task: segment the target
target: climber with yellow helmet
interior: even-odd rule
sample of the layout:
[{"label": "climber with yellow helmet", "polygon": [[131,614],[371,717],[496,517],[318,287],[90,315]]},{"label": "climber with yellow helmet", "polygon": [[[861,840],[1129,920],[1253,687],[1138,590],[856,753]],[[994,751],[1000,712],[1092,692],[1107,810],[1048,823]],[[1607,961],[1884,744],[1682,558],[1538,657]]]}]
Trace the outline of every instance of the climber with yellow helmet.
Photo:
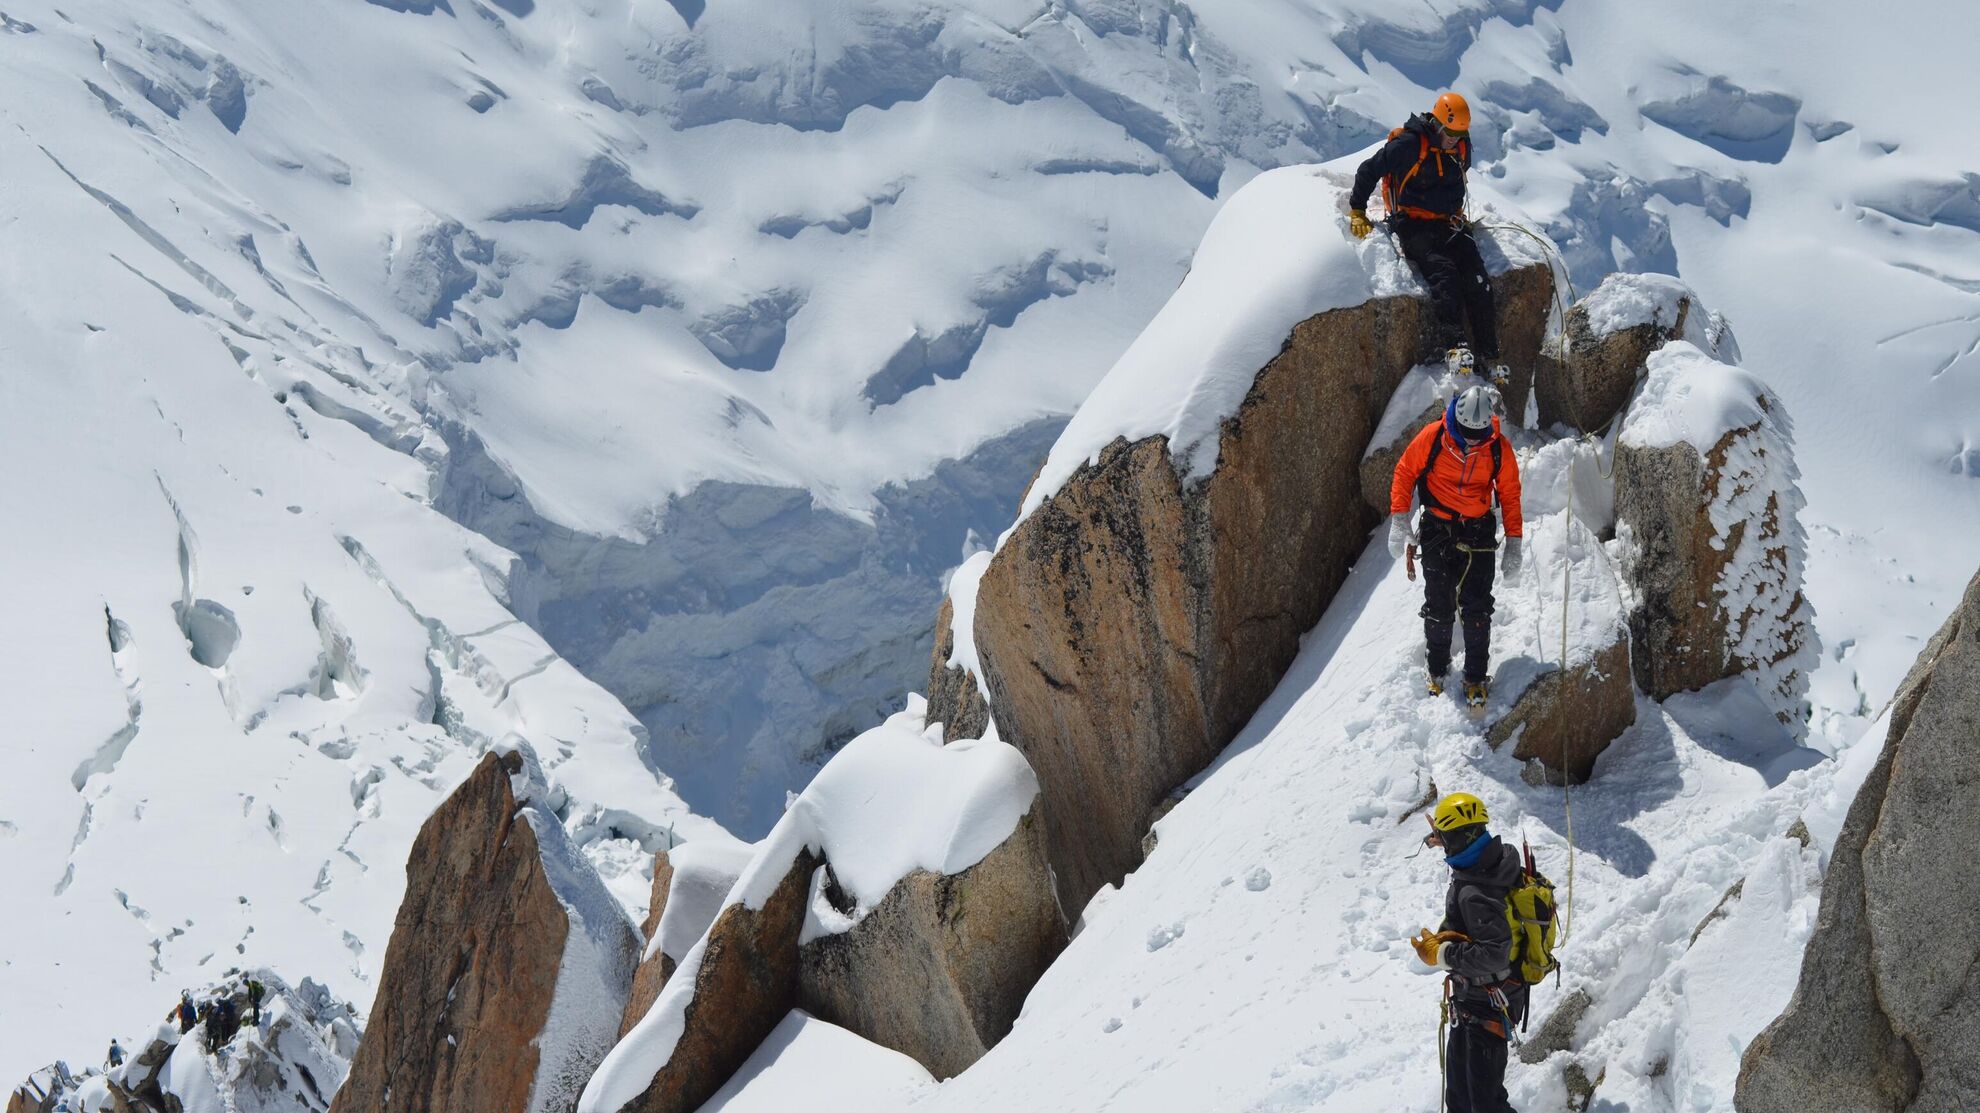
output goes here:
[{"label": "climber with yellow helmet", "polygon": [[1447,973],[1450,1028],[1445,1046],[1444,1081],[1446,1108],[1452,1113],[1513,1113],[1504,1087],[1509,1035],[1527,1010],[1528,989],[1516,969],[1513,925],[1507,914],[1508,896],[1528,882],[1519,852],[1489,833],[1486,806],[1477,796],[1461,792],[1446,795],[1435,804],[1425,844],[1441,847],[1452,872],[1442,923],[1436,933],[1425,929],[1409,942],[1425,965]]},{"label": "climber with yellow helmet", "polygon": [[[1500,356],[1491,283],[1464,214],[1466,173],[1472,162],[1470,106],[1460,94],[1448,91],[1439,96],[1429,112],[1411,116],[1405,124],[1391,131],[1387,142],[1359,166],[1349,200],[1351,234],[1361,239],[1373,229],[1365,209],[1379,181],[1388,215],[1385,222],[1395,236],[1404,257],[1419,271],[1430,292],[1443,357],[1453,374],[1472,374],[1481,361],[1495,385],[1505,385],[1510,373]],[[1468,316],[1474,349],[1466,340],[1465,325]]]}]

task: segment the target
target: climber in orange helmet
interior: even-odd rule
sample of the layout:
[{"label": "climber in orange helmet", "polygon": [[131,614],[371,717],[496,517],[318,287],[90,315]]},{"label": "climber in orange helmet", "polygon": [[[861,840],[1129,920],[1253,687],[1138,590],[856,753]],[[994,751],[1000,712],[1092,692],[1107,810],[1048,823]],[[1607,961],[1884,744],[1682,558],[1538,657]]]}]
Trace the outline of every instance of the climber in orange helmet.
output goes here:
[{"label": "climber in orange helmet", "polygon": [[[1465,216],[1466,174],[1473,160],[1470,140],[1471,112],[1465,99],[1455,91],[1441,94],[1428,113],[1412,115],[1404,125],[1391,131],[1389,140],[1359,166],[1349,200],[1351,234],[1361,239],[1373,229],[1365,208],[1379,180],[1391,228],[1403,254],[1420,273],[1429,289],[1446,366],[1455,374],[1471,374],[1481,360],[1494,384],[1505,385],[1510,372],[1500,357],[1491,284]],[[1467,316],[1476,353],[1467,341],[1464,328]]]}]

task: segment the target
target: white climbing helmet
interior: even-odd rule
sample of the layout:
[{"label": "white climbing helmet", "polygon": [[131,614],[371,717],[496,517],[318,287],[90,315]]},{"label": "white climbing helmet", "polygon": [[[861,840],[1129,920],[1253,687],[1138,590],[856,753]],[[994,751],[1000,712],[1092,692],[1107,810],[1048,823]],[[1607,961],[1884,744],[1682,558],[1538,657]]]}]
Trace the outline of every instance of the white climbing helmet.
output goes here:
[{"label": "white climbing helmet", "polygon": [[1475,441],[1484,439],[1489,433],[1495,406],[1494,392],[1484,386],[1473,386],[1466,390],[1454,400],[1454,413],[1457,423],[1467,439]]}]

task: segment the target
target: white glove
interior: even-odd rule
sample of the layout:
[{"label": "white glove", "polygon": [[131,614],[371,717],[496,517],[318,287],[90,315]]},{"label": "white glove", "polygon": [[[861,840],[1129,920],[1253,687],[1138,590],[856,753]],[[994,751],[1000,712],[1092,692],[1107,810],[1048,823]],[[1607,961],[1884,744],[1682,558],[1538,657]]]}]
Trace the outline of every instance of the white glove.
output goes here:
[{"label": "white glove", "polygon": [[1502,575],[1509,580],[1518,576],[1523,564],[1522,538],[1509,536],[1505,538],[1501,564]]},{"label": "white glove", "polygon": [[1396,513],[1391,516],[1388,544],[1392,556],[1399,559],[1403,557],[1406,547],[1415,540],[1414,536],[1410,528],[1409,513]]}]

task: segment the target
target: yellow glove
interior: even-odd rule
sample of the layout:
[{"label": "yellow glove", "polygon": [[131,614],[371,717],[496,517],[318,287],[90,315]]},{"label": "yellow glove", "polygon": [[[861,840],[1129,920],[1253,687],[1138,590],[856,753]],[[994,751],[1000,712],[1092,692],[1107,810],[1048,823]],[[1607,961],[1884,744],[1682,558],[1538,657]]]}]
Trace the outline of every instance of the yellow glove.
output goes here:
[{"label": "yellow glove", "polygon": [[1449,931],[1433,933],[1427,928],[1421,930],[1417,936],[1409,940],[1411,945],[1424,965],[1442,969],[1447,967],[1443,959],[1443,949],[1448,943],[1458,941],[1469,941],[1467,936],[1459,932]]},{"label": "yellow glove", "polygon": [[1365,209],[1351,209],[1349,223],[1351,234],[1358,239],[1364,238],[1372,231],[1373,225],[1368,219]]}]

